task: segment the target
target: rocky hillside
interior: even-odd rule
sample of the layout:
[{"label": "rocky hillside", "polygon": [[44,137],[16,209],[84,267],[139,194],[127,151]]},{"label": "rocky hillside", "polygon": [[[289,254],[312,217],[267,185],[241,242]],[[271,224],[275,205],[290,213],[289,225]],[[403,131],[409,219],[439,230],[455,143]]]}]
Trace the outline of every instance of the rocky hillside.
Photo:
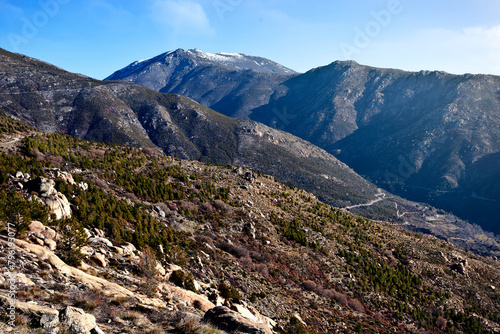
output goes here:
[{"label": "rocky hillside", "polygon": [[238,117],[246,117],[251,110],[268,103],[271,96],[280,83],[298,74],[297,73],[276,63],[264,58],[245,55],[224,53],[214,54],[203,52],[199,50],[186,50],[179,49],[148,59],[135,62],[124,68],[114,73],[104,80],[122,80],[135,82],[160,92],[179,94],[193,99],[203,105],[229,116]]},{"label": "rocky hillside", "polygon": [[[3,152],[0,156],[0,220],[3,227],[0,238],[0,260],[6,269],[0,276],[0,302],[7,310],[15,288],[16,310],[12,320],[4,311],[0,323],[1,332],[20,333],[104,333],[329,333],[333,332],[356,333],[424,333],[500,333],[499,309],[500,261],[465,251],[437,238],[408,231],[386,222],[375,222],[332,207],[320,201],[312,194],[277,181],[272,177],[236,166],[220,166],[170,157],[153,148],[143,149],[89,142],[58,134],[44,134],[0,116],[0,133]],[[71,212],[57,220],[57,207],[49,207],[45,200],[52,193],[68,200]]]},{"label": "rocky hillside", "polygon": [[249,120],[229,118],[200,105],[185,97],[159,93],[137,84],[124,82],[103,82],[67,72],[43,62],[24,56],[1,51],[0,110],[14,118],[48,132],[60,132],[84,139],[139,147],[160,148],[164,153],[179,158],[222,164],[236,164],[257,170],[312,192],[328,203],[374,219],[389,219],[414,230],[427,232],[483,254],[500,254],[499,241],[481,230],[448,214],[439,212],[427,206],[407,201],[382,191],[361,177],[324,150],[294,136]]},{"label": "rocky hillside", "polygon": [[[208,97],[215,96],[217,101],[232,101],[242,95],[232,90],[218,88],[227,85],[224,81],[228,78],[231,86],[246,87],[248,79],[223,72],[212,73],[212,68],[192,60],[192,54],[177,52],[174,58],[162,55],[140,69],[130,65],[126,71],[117,71],[111,78],[133,81],[157,90],[181,93],[226,115],[244,116],[293,134],[323,148],[384,189],[409,199],[431,203],[498,234],[500,230],[497,218],[500,214],[499,142],[500,116],[500,77],[484,75],[452,75],[441,72],[423,72],[413,73],[390,69],[382,69],[359,65],[354,62],[339,62],[288,78],[277,78],[258,84],[266,90],[246,92],[251,99],[259,102],[259,108],[244,102],[218,105]],[[187,71],[180,64],[190,63]]]}]

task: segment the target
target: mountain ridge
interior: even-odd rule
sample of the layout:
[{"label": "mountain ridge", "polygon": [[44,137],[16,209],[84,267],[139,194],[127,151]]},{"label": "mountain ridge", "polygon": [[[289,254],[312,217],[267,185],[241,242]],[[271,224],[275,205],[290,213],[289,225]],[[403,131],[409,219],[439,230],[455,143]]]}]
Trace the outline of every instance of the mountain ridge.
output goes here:
[{"label": "mountain ridge", "polygon": [[[239,117],[246,117],[250,110],[260,106],[268,102],[270,96],[282,81],[299,74],[265,58],[237,54],[229,54],[241,56],[233,62],[221,62],[220,58],[226,58],[216,54],[206,53],[195,49],[186,51],[180,48],[140,62],[135,62],[109,76],[104,80],[119,80],[132,81],[160,92],[178,94],[187,96],[204,105],[230,116]],[[193,91],[193,86],[202,89],[203,94],[185,94]],[[237,113],[233,113],[235,109],[239,109]],[[240,108],[233,108],[236,104]]]},{"label": "mountain ridge", "polygon": [[120,78],[134,70],[135,70],[144,66],[149,66],[153,63],[161,61],[166,62],[179,55],[192,58],[193,60],[204,61],[207,63],[214,62],[232,68],[240,70],[252,70],[263,73],[290,74],[296,74],[298,73],[277,63],[261,57],[252,56],[240,53],[230,53],[220,52],[215,54],[213,53],[204,52],[198,49],[190,49],[188,50],[179,49],[172,51],[168,51],[157,56],[133,62],[124,68],[124,72],[118,71],[103,80],[115,80],[115,76]]},{"label": "mountain ridge", "polygon": [[[169,91],[169,78],[176,81],[188,80],[181,93],[228,116],[246,117],[293,134],[325,149],[382,188],[417,201],[428,202],[499,234],[500,228],[496,220],[500,213],[500,195],[493,185],[500,185],[498,152],[500,147],[500,77],[486,74],[469,74],[459,75],[438,71],[411,72],[395,69],[382,69],[359,64],[353,61],[335,61],[328,65],[273,82],[265,93],[252,91],[251,98],[260,101],[258,106],[235,98],[236,94],[230,90],[219,92],[217,97],[230,103],[219,105],[203,97],[214,93],[211,85],[217,86],[217,78],[207,75],[204,67],[191,68],[189,73],[173,72],[163,85]],[[135,81],[153,88],[155,82]],[[235,77],[243,86],[246,80]]]}]

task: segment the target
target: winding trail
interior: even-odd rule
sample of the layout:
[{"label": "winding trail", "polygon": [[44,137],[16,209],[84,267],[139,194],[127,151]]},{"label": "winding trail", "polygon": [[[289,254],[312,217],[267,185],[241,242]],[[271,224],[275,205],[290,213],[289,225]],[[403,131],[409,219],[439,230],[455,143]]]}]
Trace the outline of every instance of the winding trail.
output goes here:
[{"label": "winding trail", "polygon": [[407,214],[409,212],[404,212],[401,214],[398,207],[398,205],[396,202],[394,203],[397,211],[397,217],[400,218]]},{"label": "winding trail", "polygon": [[379,187],[378,192],[375,196],[376,196],[376,199],[375,199],[363,204],[359,204],[343,208],[343,209],[348,210],[355,208],[362,207],[368,207],[373,205],[385,199],[386,197],[386,195]]},{"label": "winding trail", "polygon": [[0,151],[1,150],[7,151],[9,148],[13,148],[16,144],[17,143],[21,141],[24,137],[24,134],[23,136],[18,136],[11,140],[6,142],[1,141],[3,139],[7,139],[5,138],[0,138]]}]

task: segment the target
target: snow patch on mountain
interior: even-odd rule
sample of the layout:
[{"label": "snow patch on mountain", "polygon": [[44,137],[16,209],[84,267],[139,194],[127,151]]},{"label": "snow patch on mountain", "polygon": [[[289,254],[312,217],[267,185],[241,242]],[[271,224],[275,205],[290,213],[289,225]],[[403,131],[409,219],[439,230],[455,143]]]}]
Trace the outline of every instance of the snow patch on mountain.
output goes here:
[{"label": "snow patch on mountain", "polygon": [[213,53],[205,52],[198,49],[191,49],[185,52],[193,56],[213,62],[243,70],[254,70],[259,72],[270,73],[291,74],[295,74],[296,72],[279,64],[264,58],[252,56],[240,53],[225,53],[227,52]]}]

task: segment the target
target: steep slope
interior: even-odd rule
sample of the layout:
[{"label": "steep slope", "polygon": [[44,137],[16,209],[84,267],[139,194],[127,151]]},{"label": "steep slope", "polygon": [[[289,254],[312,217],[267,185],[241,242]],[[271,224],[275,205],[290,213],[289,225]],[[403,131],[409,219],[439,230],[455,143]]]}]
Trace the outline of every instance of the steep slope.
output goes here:
[{"label": "steep slope", "polygon": [[[142,149],[89,142],[58,134],[42,134],[0,115],[0,146],[11,141],[11,137],[22,138],[7,154],[0,155],[0,262],[19,276],[12,280],[7,270],[0,273],[0,306],[7,308],[11,302],[13,285],[16,290],[16,313],[13,321],[4,313],[0,318],[0,331],[15,333],[76,332],[78,326],[86,329],[77,332],[134,333],[234,333],[235,328],[244,333],[416,333],[497,333],[500,329],[498,289],[500,282],[500,261],[469,253],[434,237],[417,234],[384,222],[374,222],[331,207],[304,191],[277,182],[271,177],[233,166],[218,166],[168,157],[153,149]],[[52,190],[60,192],[72,202],[73,218],[60,221],[48,220],[48,211],[35,210],[32,199],[42,195],[23,186],[31,180],[44,177]],[[5,237],[14,229],[17,238]],[[213,314],[225,315],[223,322]]]},{"label": "steep slope", "polygon": [[[357,171],[390,191],[397,192],[411,199],[425,201],[464,217],[492,231],[499,233],[500,197],[498,190],[500,179],[500,77],[484,75],[452,75],[441,72],[426,72],[412,73],[394,70],[372,68],[352,62],[336,62],[328,66],[310,71],[283,84],[280,92],[274,95],[270,104],[255,111],[251,118],[283,129],[326,149]],[[276,120],[272,110],[286,110],[288,118],[286,123]]]},{"label": "steep slope", "polygon": [[104,80],[125,80],[137,83],[160,92],[178,94],[189,97],[202,104],[226,115],[236,117],[246,117],[251,110],[267,103],[277,86],[282,82],[298,74],[297,73],[278,64],[264,58],[245,55],[224,53],[214,54],[203,52],[199,50],[186,50],[179,49],[148,59],[135,62],[121,70],[114,73]]},{"label": "steep slope", "polygon": [[5,114],[49,132],[59,131],[83,139],[141,147],[158,147],[167,154],[179,158],[222,164],[238,164],[274,176],[280,180],[315,193],[319,198],[333,205],[374,219],[391,220],[415,230],[429,232],[467,248],[486,254],[496,254],[499,241],[479,229],[448,214],[441,215],[433,208],[407,201],[382,191],[355,173],[347,166],[325,151],[297,137],[249,120],[229,118],[200,105],[190,99],[177,95],[162,94],[137,84],[127,82],[99,81],[75,75],[30,58],[10,54],[5,51],[0,56],[2,61],[0,91],[0,107]]}]

